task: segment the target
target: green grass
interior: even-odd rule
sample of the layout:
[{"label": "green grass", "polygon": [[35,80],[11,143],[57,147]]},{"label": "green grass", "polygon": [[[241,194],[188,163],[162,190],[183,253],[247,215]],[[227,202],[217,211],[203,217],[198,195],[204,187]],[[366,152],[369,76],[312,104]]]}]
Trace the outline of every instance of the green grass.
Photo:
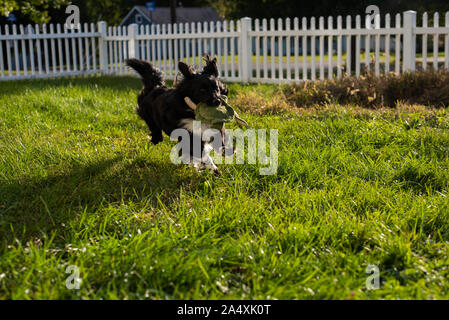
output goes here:
[{"label": "green grass", "polygon": [[[206,172],[197,173],[189,166],[171,164],[168,156],[173,143],[166,140],[157,146],[149,145],[145,124],[133,113],[140,81],[133,78],[88,78],[9,82],[0,85],[0,298],[49,299],[173,299],[250,299],[440,299],[449,297],[449,117],[446,109],[405,108],[396,110],[364,110],[355,106],[332,106],[260,116],[246,112],[241,115],[255,128],[275,128],[279,130],[279,169],[275,176],[259,176],[258,165],[219,165],[224,174],[217,178]],[[237,92],[255,92],[267,98],[277,93],[274,86],[231,85],[232,104],[243,110]],[[381,273],[381,289],[368,291],[365,286],[369,264],[377,265]],[[68,265],[79,266],[82,282],[79,290],[68,290],[65,285]]]}]

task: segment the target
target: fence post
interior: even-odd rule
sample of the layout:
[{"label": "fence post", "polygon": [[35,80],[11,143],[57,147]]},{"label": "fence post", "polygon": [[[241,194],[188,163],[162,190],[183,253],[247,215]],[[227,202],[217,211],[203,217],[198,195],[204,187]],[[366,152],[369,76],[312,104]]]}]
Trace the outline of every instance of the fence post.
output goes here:
[{"label": "fence post", "polygon": [[240,73],[240,78],[243,83],[247,83],[252,75],[252,68],[251,64],[252,54],[252,46],[251,39],[249,33],[251,30],[251,18],[247,17],[241,18],[241,32],[240,36],[241,46],[241,51],[239,55],[239,61],[240,69],[241,75]]},{"label": "fence post", "polygon": [[415,71],[416,49],[416,36],[415,32],[416,24],[416,18],[417,14],[416,11],[410,11],[403,12],[404,20],[404,32],[403,37],[404,35],[403,44],[403,72],[411,72]]},{"label": "fence post", "polygon": [[107,22],[102,21],[98,22],[98,32],[100,33],[99,42],[99,54],[100,70],[102,74],[107,74],[108,70],[107,44],[105,40],[104,39],[106,36],[106,23]]},{"label": "fence post", "polygon": [[[446,33],[445,37],[445,41],[444,48],[445,54],[444,65],[447,70],[449,67],[449,34]],[[448,28],[449,28],[449,12],[446,12],[445,17],[445,27]]]},{"label": "fence post", "polygon": [[139,58],[138,42],[135,37],[138,35],[138,25],[136,24],[132,24],[128,26],[128,35],[129,39],[128,46],[128,58]]}]

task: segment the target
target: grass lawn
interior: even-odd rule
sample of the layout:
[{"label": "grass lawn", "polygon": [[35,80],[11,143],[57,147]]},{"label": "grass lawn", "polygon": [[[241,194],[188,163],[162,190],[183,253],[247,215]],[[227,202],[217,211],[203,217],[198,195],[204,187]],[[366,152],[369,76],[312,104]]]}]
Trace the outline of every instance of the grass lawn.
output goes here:
[{"label": "grass lawn", "polygon": [[[191,167],[171,164],[168,154],[174,143],[167,140],[157,146],[150,145],[145,124],[134,113],[140,81],[134,78],[99,77],[86,79],[62,79],[0,83],[0,298],[62,299],[219,299],[223,298],[248,299],[428,299],[449,298],[449,115],[446,109],[435,110],[417,106],[403,106],[396,109],[368,110],[353,106],[334,106],[300,109],[259,116],[238,98],[247,93],[269,100],[278,93],[278,86],[231,84],[231,101],[253,128],[275,128],[279,130],[279,166],[276,176],[259,176],[259,165],[218,165],[224,174],[217,178],[206,172],[197,173]],[[79,290],[66,289],[66,267],[78,266],[82,282]],[[365,283],[369,275],[365,271],[370,264],[379,267],[381,287],[376,290],[367,290]]]}]

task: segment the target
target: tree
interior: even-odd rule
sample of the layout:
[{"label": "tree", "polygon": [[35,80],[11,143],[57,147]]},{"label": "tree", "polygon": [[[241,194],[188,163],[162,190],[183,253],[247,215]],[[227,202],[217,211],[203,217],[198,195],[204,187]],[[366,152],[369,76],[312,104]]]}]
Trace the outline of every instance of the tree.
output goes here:
[{"label": "tree", "polygon": [[176,0],[170,0],[170,7],[171,23],[174,24],[175,24],[177,19],[176,18]]},{"label": "tree", "polygon": [[48,23],[51,18],[49,14],[49,9],[60,8],[64,5],[66,5],[70,2],[67,0],[2,0],[0,3],[0,16],[8,17],[10,13],[15,12],[19,13],[33,22],[38,23]]},{"label": "tree", "polygon": [[[246,16],[254,18],[317,17],[322,16],[349,15],[353,16],[357,14],[364,15],[366,7],[371,4],[379,6],[381,14],[389,13],[393,14],[407,10],[415,10],[420,13],[427,11],[431,14],[435,11],[442,13],[449,9],[449,0],[375,0],[281,0],[156,0],[156,7],[169,7],[175,2],[186,7],[202,7],[207,6],[215,8],[223,19],[236,19]],[[64,23],[68,15],[65,12],[65,6],[71,4],[77,5],[80,9],[81,17],[81,22],[93,22],[104,20],[110,25],[118,25],[134,5],[143,5],[147,0],[0,0],[0,17],[9,15],[12,11],[19,17],[20,23],[34,22],[39,23],[51,22],[56,23]]]},{"label": "tree", "polygon": [[377,5],[380,9],[382,15],[388,13],[392,14],[399,13],[408,10],[414,10],[422,13],[425,11],[431,12],[438,11],[442,13],[449,10],[449,1],[445,0],[317,0],[311,1],[307,0],[209,0],[209,5],[214,7],[220,14],[228,19],[237,19],[246,16],[254,18],[305,17],[322,17],[341,15],[364,15],[366,7],[370,5]]}]

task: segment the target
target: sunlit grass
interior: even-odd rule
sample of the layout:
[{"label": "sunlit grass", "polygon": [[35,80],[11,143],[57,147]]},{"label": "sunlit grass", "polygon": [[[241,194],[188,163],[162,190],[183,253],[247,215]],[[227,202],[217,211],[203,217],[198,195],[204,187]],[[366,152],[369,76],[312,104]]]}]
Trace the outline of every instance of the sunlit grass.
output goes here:
[{"label": "sunlit grass", "polygon": [[[168,156],[173,143],[167,139],[155,147],[148,142],[146,125],[134,113],[140,81],[134,78],[95,77],[87,79],[64,79],[0,83],[0,298],[96,299],[100,298],[197,299],[225,298],[246,299],[343,299],[448,298],[449,232],[449,123],[447,109],[434,110],[412,105],[398,109],[368,110],[355,106],[331,106],[289,111],[258,116],[240,96],[245,92],[279,100],[277,87],[265,85],[230,85],[231,101],[254,129],[279,129],[279,166],[276,176],[259,176],[258,165],[219,165],[224,175],[215,177],[206,172],[198,173],[188,166],[172,164]],[[367,265],[377,265],[381,273],[381,289],[369,291],[365,287]],[[79,266],[82,282],[79,290],[68,290],[65,285],[68,265]]]}]

